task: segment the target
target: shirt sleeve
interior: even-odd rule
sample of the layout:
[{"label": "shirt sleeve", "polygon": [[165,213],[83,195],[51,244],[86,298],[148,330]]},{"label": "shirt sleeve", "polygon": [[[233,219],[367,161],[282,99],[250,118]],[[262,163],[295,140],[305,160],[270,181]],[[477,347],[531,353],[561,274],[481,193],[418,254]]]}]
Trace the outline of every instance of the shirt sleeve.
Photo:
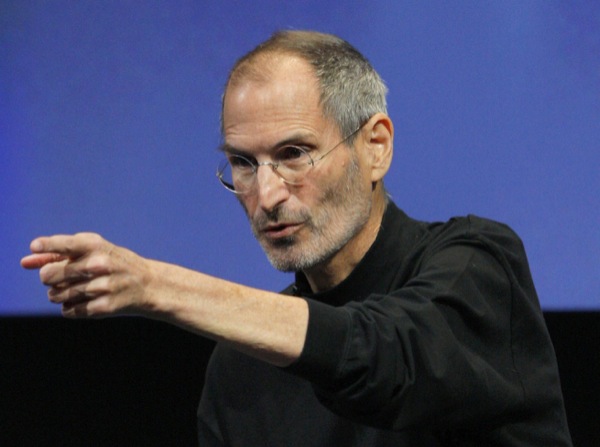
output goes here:
[{"label": "shirt sleeve", "polygon": [[306,344],[300,359],[290,369],[311,381],[319,400],[332,411],[346,418],[382,428],[399,430],[411,426],[424,426],[439,430],[486,423],[526,408],[525,401],[538,399],[537,405],[545,405],[543,394],[527,397],[519,358],[523,350],[522,346],[533,346],[527,368],[542,368],[538,373],[545,378],[554,374],[544,352],[549,341],[534,335],[544,327],[537,303],[519,304],[518,310],[527,313],[518,317],[520,323],[515,323],[515,283],[504,262],[482,244],[458,242],[447,244],[422,261],[409,281],[388,294],[372,295],[362,302],[351,302],[339,308],[309,300],[310,318]]}]

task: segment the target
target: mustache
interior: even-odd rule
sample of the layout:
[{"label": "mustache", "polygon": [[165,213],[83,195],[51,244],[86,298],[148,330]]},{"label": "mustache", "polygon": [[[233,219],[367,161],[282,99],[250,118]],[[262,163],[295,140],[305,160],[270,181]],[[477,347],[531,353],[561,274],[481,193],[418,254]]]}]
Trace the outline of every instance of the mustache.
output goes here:
[{"label": "mustache", "polygon": [[296,211],[291,211],[288,209],[279,207],[267,212],[261,209],[259,209],[251,219],[254,229],[262,229],[270,225],[273,225],[281,223],[296,223],[310,221],[310,215],[309,211],[305,209]]}]

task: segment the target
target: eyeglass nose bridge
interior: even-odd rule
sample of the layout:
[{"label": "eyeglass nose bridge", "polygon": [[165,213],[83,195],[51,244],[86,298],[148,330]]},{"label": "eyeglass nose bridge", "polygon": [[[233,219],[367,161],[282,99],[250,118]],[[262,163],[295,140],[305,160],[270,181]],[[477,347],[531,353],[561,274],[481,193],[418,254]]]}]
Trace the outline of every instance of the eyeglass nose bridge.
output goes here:
[{"label": "eyeglass nose bridge", "polygon": [[281,163],[270,161],[266,161],[262,162],[254,161],[254,167],[253,171],[254,183],[253,181],[254,186],[258,185],[258,168],[262,166],[269,166],[274,174],[281,180],[285,183],[289,182],[281,175],[278,169]]},{"label": "eyeglass nose bridge", "polygon": [[270,166],[273,171],[273,172],[277,173],[277,170],[281,163],[269,161],[261,162],[255,161],[254,166],[254,174],[257,174],[258,170],[259,167],[264,166]]}]

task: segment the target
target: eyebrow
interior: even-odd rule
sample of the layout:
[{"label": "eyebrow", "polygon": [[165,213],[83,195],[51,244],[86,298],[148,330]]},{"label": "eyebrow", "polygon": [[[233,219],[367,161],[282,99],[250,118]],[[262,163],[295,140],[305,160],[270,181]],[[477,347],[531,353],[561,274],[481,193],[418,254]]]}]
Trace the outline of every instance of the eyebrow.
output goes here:
[{"label": "eyebrow", "polygon": [[226,143],[222,143],[224,144],[219,145],[218,150],[219,152],[224,153],[242,154],[245,152],[234,147]]},{"label": "eyebrow", "polygon": [[[280,141],[274,145],[269,149],[271,151],[285,146],[292,145],[302,146],[310,148],[314,148],[318,145],[307,141],[313,137],[313,134],[301,133],[299,132],[285,139]],[[226,143],[222,143],[218,148],[219,151],[223,153],[228,153],[238,155],[247,155],[250,153],[246,150],[240,149]]]}]

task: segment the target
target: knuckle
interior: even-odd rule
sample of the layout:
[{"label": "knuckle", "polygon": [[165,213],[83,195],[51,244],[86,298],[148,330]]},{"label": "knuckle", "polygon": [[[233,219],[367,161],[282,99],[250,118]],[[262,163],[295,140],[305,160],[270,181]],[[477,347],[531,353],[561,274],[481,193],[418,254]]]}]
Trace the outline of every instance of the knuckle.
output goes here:
[{"label": "knuckle", "polygon": [[99,234],[95,233],[85,233],[86,238],[90,241],[90,243],[97,247],[101,246],[104,241],[102,237]]},{"label": "knuckle", "polygon": [[105,276],[96,279],[95,284],[94,290],[96,295],[111,296],[114,292],[114,280],[112,276]]},{"label": "knuckle", "polygon": [[48,290],[47,294],[49,301],[53,303],[57,303],[60,302],[60,298],[59,293],[56,289],[52,288]]},{"label": "knuckle", "polygon": [[39,271],[39,277],[41,282],[45,285],[52,285],[54,276],[53,271],[54,270],[51,265],[47,265],[42,267]]},{"label": "knuckle", "polygon": [[47,285],[48,277],[46,272],[43,267],[42,269],[39,270],[39,274],[40,282],[46,285]]},{"label": "knuckle", "polygon": [[99,234],[91,232],[80,232],[75,234],[71,240],[72,247],[70,247],[74,249],[77,247],[88,247],[92,250],[96,250],[103,244],[104,240]]},{"label": "knuckle", "polygon": [[96,299],[88,304],[88,311],[90,315],[97,317],[101,317],[109,315],[114,312],[114,305],[111,299],[105,296]]},{"label": "knuckle", "polygon": [[104,273],[110,270],[111,262],[110,257],[103,253],[101,254],[97,254],[89,258],[86,264],[86,270],[94,274],[99,274]]}]

